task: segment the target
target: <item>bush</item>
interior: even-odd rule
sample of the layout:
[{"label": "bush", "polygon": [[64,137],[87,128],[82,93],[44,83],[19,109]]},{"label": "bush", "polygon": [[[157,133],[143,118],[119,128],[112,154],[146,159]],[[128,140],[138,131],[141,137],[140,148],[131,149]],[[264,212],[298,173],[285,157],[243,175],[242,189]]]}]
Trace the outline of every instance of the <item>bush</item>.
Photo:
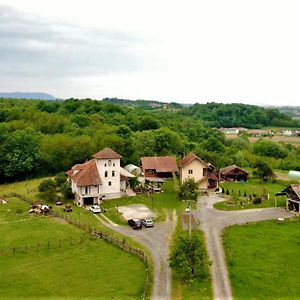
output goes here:
[{"label": "bush", "polygon": [[191,238],[190,236],[179,237],[177,244],[171,255],[170,260],[170,265],[172,269],[176,271],[176,272],[183,281],[187,281],[195,278],[199,279],[203,279],[207,278],[208,274],[207,267],[207,260],[204,246],[197,233],[198,232],[192,232]]},{"label": "bush", "polygon": [[196,182],[195,182],[193,178],[188,178],[183,182],[179,188],[179,194],[178,192],[179,199],[184,200],[195,200],[196,202],[199,193],[198,190],[198,186]]},{"label": "bush", "polygon": [[55,192],[56,190],[56,184],[54,180],[50,179],[46,179],[42,181],[39,186],[38,189],[39,192]]},{"label": "bush", "polygon": [[226,193],[226,195],[229,195],[229,190],[227,188]]},{"label": "bush", "polygon": [[262,203],[262,198],[259,196],[255,197],[254,196],[252,203],[254,204],[258,204]]}]

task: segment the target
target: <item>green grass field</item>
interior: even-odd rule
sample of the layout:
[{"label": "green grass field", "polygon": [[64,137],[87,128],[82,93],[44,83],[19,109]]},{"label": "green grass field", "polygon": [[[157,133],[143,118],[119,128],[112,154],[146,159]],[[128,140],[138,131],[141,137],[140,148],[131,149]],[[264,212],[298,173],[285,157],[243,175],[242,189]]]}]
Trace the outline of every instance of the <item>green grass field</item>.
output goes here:
[{"label": "green grass field", "polygon": [[[226,200],[215,204],[214,207],[218,209],[225,210],[237,210],[253,208],[274,207],[275,205],[275,194],[281,191],[287,187],[290,183],[286,181],[276,181],[275,183],[269,182],[263,182],[257,179],[249,179],[246,183],[232,182],[226,182],[221,185],[225,192],[223,195]],[[259,204],[252,204],[249,199],[249,195],[255,193],[258,195],[266,194],[270,195],[269,199],[264,200]],[[285,196],[277,196],[277,206],[281,207],[285,206]],[[244,198],[244,193],[245,191],[248,197]],[[229,196],[226,196],[227,189],[229,192]],[[229,206],[229,200],[232,203]],[[241,200],[242,206],[240,203]]]},{"label": "green grass field", "polygon": [[234,298],[237,299],[300,299],[300,286],[297,281],[300,275],[300,261],[297,256],[300,252],[300,219],[295,219],[279,224],[275,221],[262,222],[254,224],[242,226],[234,226],[224,231],[224,246],[228,264]]},{"label": "green grass field", "polygon": [[35,198],[37,194],[37,190],[39,183],[45,179],[46,178],[37,178],[39,179],[34,179],[23,181],[6,184],[1,184],[0,187],[0,195],[7,193],[12,192],[18,193],[32,198],[34,199]]},{"label": "green grass field", "polygon": [[[8,204],[0,204],[0,291],[0,299],[110,299],[139,299],[143,291],[145,279],[145,266],[139,259],[101,240],[92,238],[81,230],[59,219],[50,217],[42,217],[38,215],[28,215],[30,205],[18,199],[10,198]],[[17,248],[14,254],[12,248]],[[48,245],[50,241],[50,250]]]}]

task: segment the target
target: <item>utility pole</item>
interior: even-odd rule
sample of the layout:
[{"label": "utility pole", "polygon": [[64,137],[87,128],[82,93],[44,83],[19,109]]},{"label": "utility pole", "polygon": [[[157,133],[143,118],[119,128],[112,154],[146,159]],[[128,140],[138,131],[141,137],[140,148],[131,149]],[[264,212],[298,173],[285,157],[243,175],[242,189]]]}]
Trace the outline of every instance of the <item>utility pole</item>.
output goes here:
[{"label": "utility pole", "polygon": [[191,238],[191,224],[192,226],[191,221],[191,204],[189,201],[189,238]]}]

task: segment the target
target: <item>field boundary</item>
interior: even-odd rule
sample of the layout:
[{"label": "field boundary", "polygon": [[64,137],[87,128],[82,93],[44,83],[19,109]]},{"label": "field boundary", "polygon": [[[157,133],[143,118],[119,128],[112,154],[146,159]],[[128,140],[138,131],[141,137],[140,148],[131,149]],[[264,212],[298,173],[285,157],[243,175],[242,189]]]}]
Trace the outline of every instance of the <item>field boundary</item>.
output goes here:
[{"label": "field boundary", "polygon": [[81,239],[76,239],[72,237],[63,239],[55,240],[50,240],[42,242],[38,242],[35,244],[30,244],[26,242],[21,245],[23,246],[12,246],[5,249],[4,248],[0,249],[0,255],[10,254],[25,253],[34,252],[38,252],[44,250],[49,250],[53,249],[66,248],[66,246],[73,246],[81,244],[83,241],[83,237],[79,238]]}]

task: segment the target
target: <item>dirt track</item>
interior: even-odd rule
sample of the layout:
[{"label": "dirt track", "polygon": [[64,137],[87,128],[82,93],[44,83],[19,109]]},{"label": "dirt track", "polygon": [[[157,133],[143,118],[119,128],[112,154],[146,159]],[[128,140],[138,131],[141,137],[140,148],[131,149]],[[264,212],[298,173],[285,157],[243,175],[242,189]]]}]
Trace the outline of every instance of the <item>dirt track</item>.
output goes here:
[{"label": "dirt track", "polygon": [[115,231],[132,238],[148,249],[152,256],[154,267],[152,300],[166,300],[171,299],[171,272],[168,259],[169,257],[169,251],[171,238],[177,222],[177,218],[175,210],[171,216],[167,216],[166,221],[160,223],[156,223],[154,228],[144,228],[141,230],[134,230],[127,226],[120,226],[116,224],[103,222],[100,218],[98,218],[102,223],[104,225]]},{"label": "dirt track", "polygon": [[213,208],[214,203],[222,200],[216,195],[209,196],[203,196],[198,198],[198,207],[197,211],[193,212],[196,218],[199,219],[201,228],[205,234],[206,244],[209,256],[212,263],[211,269],[213,285],[214,299],[227,300],[232,299],[231,287],[227,269],[223,247],[222,236],[222,232],[224,228],[234,224],[239,224],[274,219],[281,217],[282,218],[289,218],[293,216],[293,214],[288,212],[281,208],[273,208],[251,209],[240,211],[221,211]]}]

